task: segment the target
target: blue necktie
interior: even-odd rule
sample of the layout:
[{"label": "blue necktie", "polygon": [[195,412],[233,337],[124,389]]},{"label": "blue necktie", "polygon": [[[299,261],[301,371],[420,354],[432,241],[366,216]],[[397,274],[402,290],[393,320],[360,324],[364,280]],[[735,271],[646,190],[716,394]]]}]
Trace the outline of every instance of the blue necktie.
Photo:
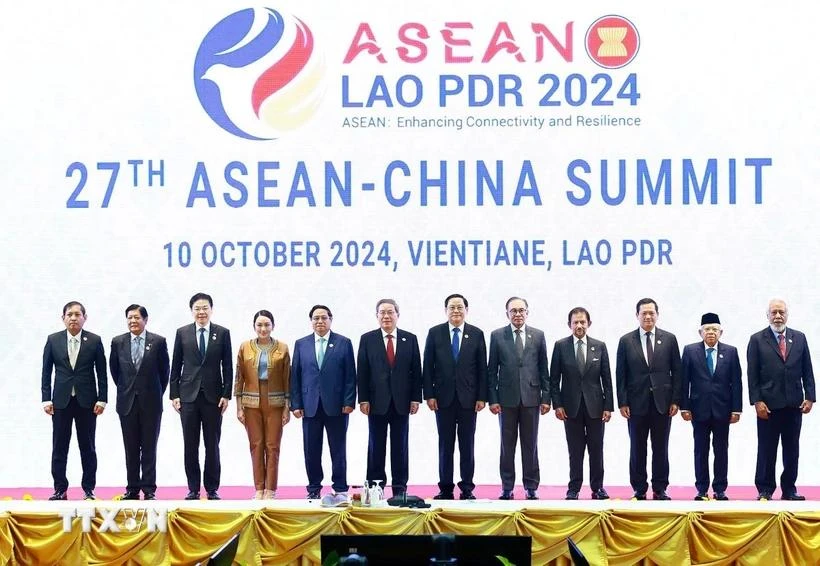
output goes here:
[{"label": "blue necktie", "polygon": [[199,342],[199,350],[202,358],[204,361],[206,351],[205,332],[205,328],[200,328],[199,333],[200,331]]},{"label": "blue necktie", "polygon": [[136,336],[132,341],[132,360],[135,367],[137,371],[139,371],[143,355],[141,344],[142,336]]},{"label": "blue necktie", "polygon": [[709,369],[710,375],[714,375],[715,369],[714,357],[713,359],[715,348],[707,348],[707,356],[706,360],[708,369]]},{"label": "blue necktie", "polygon": [[453,336],[451,346],[454,360],[458,361],[459,349],[459,336],[460,328],[453,328]]}]

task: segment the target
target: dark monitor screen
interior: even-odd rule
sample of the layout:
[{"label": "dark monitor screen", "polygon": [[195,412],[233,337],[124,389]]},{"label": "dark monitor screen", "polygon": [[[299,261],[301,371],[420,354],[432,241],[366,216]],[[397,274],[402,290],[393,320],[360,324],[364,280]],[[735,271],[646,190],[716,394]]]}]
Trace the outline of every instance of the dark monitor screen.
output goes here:
[{"label": "dark monitor screen", "polygon": [[[367,566],[411,566],[435,564],[456,564],[460,566],[499,566],[506,563],[495,557],[500,556],[516,566],[531,566],[532,540],[530,536],[454,535],[451,542],[437,540],[436,535],[321,535],[321,556],[323,565],[332,553],[341,558],[354,554],[367,558]],[[430,558],[441,558],[440,562],[431,562]],[[447,557],[458,561],[448,562]]]}]

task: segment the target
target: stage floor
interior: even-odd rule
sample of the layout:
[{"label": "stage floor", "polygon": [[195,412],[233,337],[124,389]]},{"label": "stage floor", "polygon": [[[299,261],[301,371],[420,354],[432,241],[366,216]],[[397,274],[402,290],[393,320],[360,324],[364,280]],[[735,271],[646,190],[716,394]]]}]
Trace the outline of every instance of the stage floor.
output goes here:
[{"label": "stage floor", "polygon": [[[303,488],[282,488],[283,497],[268,501],[251,501],[251,487],[222,487],[223,501],[184,501],[185,488],[159,488],[157,501],[111,501],[122,489],[99,488],[99,501],[81,501],[79,489],[70,493],[72,501],[46,502],[50,489],[4,490],[0,506],[0,564],[203,564],[234,539],[237,564],[321,564],[320,535],[402,534],[523,535],[532,536],[532,565],[570,565],[567,540],[571,536],[592,564],[726,565],[785,564],[817,564],[820,559],[820,513],[816,512],[819,488],[800,489],[810,499],[804,502],[754,500],[754,488],[729,488],[730,501],[693,501],[694,489],[686,487],[671,489],[672,501],[631,501],[629,488],[608,488],[613,499],[593,502],[585,488],[579,501],[564,501],[562,487],[540,488],[541,500],[527,502],[519,489],[513,501],[497,501],[498,486],[480,486],[475,501],[434,501],[428,509],[342,507],[322,508],[319,501],[303,499]],[[426,497],[437,491],[431,486],[414,486],[408,492]],[[113,522],[119,526],[118,533],[102,527]],[[94,517],[84,528],[81,516]]]}]

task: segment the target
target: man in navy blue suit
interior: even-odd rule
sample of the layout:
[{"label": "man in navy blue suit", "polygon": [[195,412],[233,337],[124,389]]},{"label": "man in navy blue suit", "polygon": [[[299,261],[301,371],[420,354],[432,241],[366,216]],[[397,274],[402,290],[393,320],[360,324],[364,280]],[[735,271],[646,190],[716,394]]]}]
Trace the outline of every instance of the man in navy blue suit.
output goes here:
[{"label": "man in navy blue suit", "polygon": [[692,422],[694,439],[694,459],[697,494],[694,499],[706,501],[710,479],[709,468],[709,452],[710,436],[714,449],[714,477],[711,485],[716,500],[729,500],[725,493],[728,485],[728,441],[730,425],[739,421],[742,410],[742,375],[737,348],[718,341],[723,333],[718,314],[706,312],[701,319],[700,334],[702,341],[685,346],[682,355],[681,388],[681,414],[683,419]]},{"label": "man in navy blue suit", "polygon": [[786,303],[780,299],[774,299],[769,302],[767,313],[769,326],[751,336],[747,350],[748,375],[750,402],[754,405],[757,415],[758,450],[755,480],[759,500],[770,500],[776,487],[775,478],[776,459],[779,443],[782,438],[783,472],[780,479],[781,499],[800,501],[806,499],[796,491],[796,481],[798,472],[799,442],[803,414],[809,413],[816,399],[813,372],[808,344],[804,333],[786,327],[789,312]]},{"label": "man in navy blue suit", "polygon": [[395,497],[406,492],[408,477],[408,446],[409,416],[417,413],[422,397],[422,373],[420,353],[417,337],[411,333],[397,328],[400,308],[394,299],[381,299],[376,305],[376,316],[381,328],[365,333],[360,339],[357,360],[357,373],[360,410],[368,417],[369,434],[366,478],[368,482],[379,480],[386,486],[385,463],[388,425],[390,429],[392,492]]},{"label": "man in navy blue suit", "polygon": [[50,334],[44,347],[41,386],[42,401],[44,412],[52,417],[53,428],[51,469],[54,482],[54,491],[49,500],[65,500],[68,483],[66,472],[67,458],[72,431],[72,425],[76,426],[83,473],[81,483],[86,501],[96,499],[93,491],[96,484],[97,459],[95,445],[96,417],[104,412],[107,400],[107,376],[104,350],[100,336],[82,329],[87,317],[85,307],[77,301],[72,301],[63,306],[63,321],[67,330]]},{"label": "man in navy blue suit", "polygon": [[330,502],[334,505],[344,505],[349,503],[346,470],[346,437],[349,415],[354,409],[356,398],[356,374],[353,348],[350,339],[331,331],[332,313],[326,305],[315,305],[310,309],[309,316],[314,332],[296,341],[293,356],[290,389],[291,410],[296,418],[303,418],[303,438],[306,470],[308,479],[307,499],[320,499],[323,478],[322,461],[323,435],[327,434],[332,464],[332,482],[333,494]]}]

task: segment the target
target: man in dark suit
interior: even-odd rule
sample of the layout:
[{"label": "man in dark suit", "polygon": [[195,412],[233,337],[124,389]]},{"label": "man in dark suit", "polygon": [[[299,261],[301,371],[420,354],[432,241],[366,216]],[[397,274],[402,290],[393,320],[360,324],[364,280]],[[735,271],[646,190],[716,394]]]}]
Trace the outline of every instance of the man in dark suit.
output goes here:
[{"label": "man in dark suit", "polygon": [[[54,492],[48,500],[66,500],[68,485],[66,474],[67,458],[72,431],[72,424],[76,426],[83,473],[81,483],[86,501],[96,499],[93,491],[96,485],[97,458],[95,444],[96,417],[103,413],[107,400],[107,380],[105,355],[101,339],[98,335],[82,330],[86,319],[86,311],[83,304],[72,300],[63,307],[63,321],[67,330],[49,335],[44,348],[42,369],[41,390],[44,412],[51,416],[53,425],[51,470],[54,481]],[[52,391],[52,371],[54,376]]]},{"label": "man in dark suit", "polygon": [[144,306],[133,304],[127,307],[125,311],[129,332],[116,337],[112,341],[109,362],[112,379],[117,387],[117,412],[120,418],[125,451],[127,478],[126,492],[121,499],[128,500],[137,500],[141,489],[146,500],[156,499],[156,464],[157,446],[162,414],[162,397],[168,385],[170,368],[168,348],[165,337],[146,331],[148,312]]},{"label": "man in dark suit", "polygon": [[[185,469],[189,490],[185,500],[195,500],[200,498],[200,481],[204,485],[208,500],[218,500],[221,471],[219,448],[221,434],[222,416],[228,407],[233,385],[233,363],[231,339],[229,330],[211,322],[213,301],[210,295],[198,292],[190,299],[189,303],[195,322],[178,329],[176,333],[170,377],[170,397],[175,410],[180,413],[183,431]],[[200,429],[203,437],[205,449],[204,476],[201,472],[199,460]]]},{"label": "man in dark suit", "polygon": [[672,417],[678,412],[680,392],[680,373],[681,363],[679,347],[675,335],[655,327],[659,311],[656,301],[650,298],[645,298],[638,301],[635,312],[640,328],[621,337],[617,352],[616,381],[618,399],[621,415],[627,419],[630,438],[630,482],[634,491],[634,499],[644,500],[648,489],[646,463],[647,457],[647,439],[651,436],[652,450],[652,482],[653,500],[669,500],[666,490],[669,480],[668,443]]},{"label": "man in dark suit", "polygon": [[315,305],[310,309],[309,316],[313,329],[313,333],[297,340],[295,344],[292,364],[290,392],[291,409],[296,418],[303,418],[303,438],[306,470],[308,479],[307,499],[321,498],[322,479],[324,475],[322,467],[323,436],[326,431],[332,463],[332,493],[322,503],[326,505],[339,506],[350,504],[346,471],[346,437],[349,415],[354,410],[356,398],[356,373],[354,355],[351,341],[346,337],[331,331],[332,313],[326,305]]},{"label": "man in dark suit", "polygon": [[456,436],[458,439],[460,458],[460,499],[465,500],[475,499],[473,478],[475,465],[474,456],[474,442],[476,414],[484,408],[488,393],[486,342],[482,330],[464,322],[469,308],[466,298],[459,294],[452,294],[445,299],[445,312],[449,322],[432,327],[428,332],[424,352],[423,377],[423,392],[429,408],[436,412],[436,420],[439,437],[439,492],[433,499],[453,499],[454,452]]},{"label": "man in dark suit", "polygon": [[786,327],[789,309],[783,300],[775,299],[769,302],[767,315],[770,326],[751,336],[747,350],[748,376],[750,401],[755,407],[757,417],[758,448],[755,481],[760,500],[770,500],[776,487],[775,478],[776,458],[779,443],[782,439],[783,472],[780,479],[781,499],[800,501],[806,499],[796,491],[796,481],[798,472],[799,442],[803,414],[809,413],[816,399],[812,364],[807,340],[803,333]]},{"label": "man in dark suit", "polygon": [[742,410],[742,375],[737,348],[718,341],[723,332],[718,315],[714,313],[705,313],[701,319],[700,335],[703,341],[685,346],[682,356],[681,402],[680,406],[682,419],[692,422],[694,439],[694,459],[697,494],[694,500],[709,500],[707,493],[710,481],[709,466],[709,446],[711,441],[714,448],[714,476],[712,488],[716,500],[729,500],[725,493],[728,485],[728,441],[730,425],[739,421]]},{"label": "man in dark suit", "polygon": [[589,453],[590,485],[593,499],[600,500],[609,499],[608,493],[603,487],[604,473],[603,452],[604,426],[610,419],[614,408],[610,366],[606,344],[587,335],[588,328],[591,324],[590,314],[584,307],[575,307],[568,314],[568,326],[573,334],[555,343],[551,361],[551,390],[557,418],[563,421],[568,448],[570,478],[566,495],[566,500],[577,500],[583,480],[583,464],[585,448]]},{"label": "man in dark suit", "polygon": [[387,435],[388,425],[390,429],[392,492],[395,497],[406,492],[408,477],[408,446],[409,416],[417,413],[422,397],[422,374],[420,352],[417,338],[414,334],[398,329],[399,307],[394,299],[382,299],[376,305],[376,315],[380,328],[364,334],[360,339],[357,360],[358,395],[361,412],[368,416],[369,433],[366,481],[381,480],[384,487],[387,481],[385,469]]},{"label": "man in dark suit", "polygon": [[527,500],[538,500],[537,491],[540,481],[540,472],[537,449],[539,417],[550,410],[549,376],[546,343],[543,331],[526,325],[528,313],[528,303],[524,298],[512,297],[506,302],[505,309],[509,324],[491,332],[488,369],[488,400],[491,412],[499,416],[501,440],[500,463],[500,475],[502,483],[501,501],[514,499],[513,489],[515,482],[515,455],[519,432],[521,437],[522,478]]}]

